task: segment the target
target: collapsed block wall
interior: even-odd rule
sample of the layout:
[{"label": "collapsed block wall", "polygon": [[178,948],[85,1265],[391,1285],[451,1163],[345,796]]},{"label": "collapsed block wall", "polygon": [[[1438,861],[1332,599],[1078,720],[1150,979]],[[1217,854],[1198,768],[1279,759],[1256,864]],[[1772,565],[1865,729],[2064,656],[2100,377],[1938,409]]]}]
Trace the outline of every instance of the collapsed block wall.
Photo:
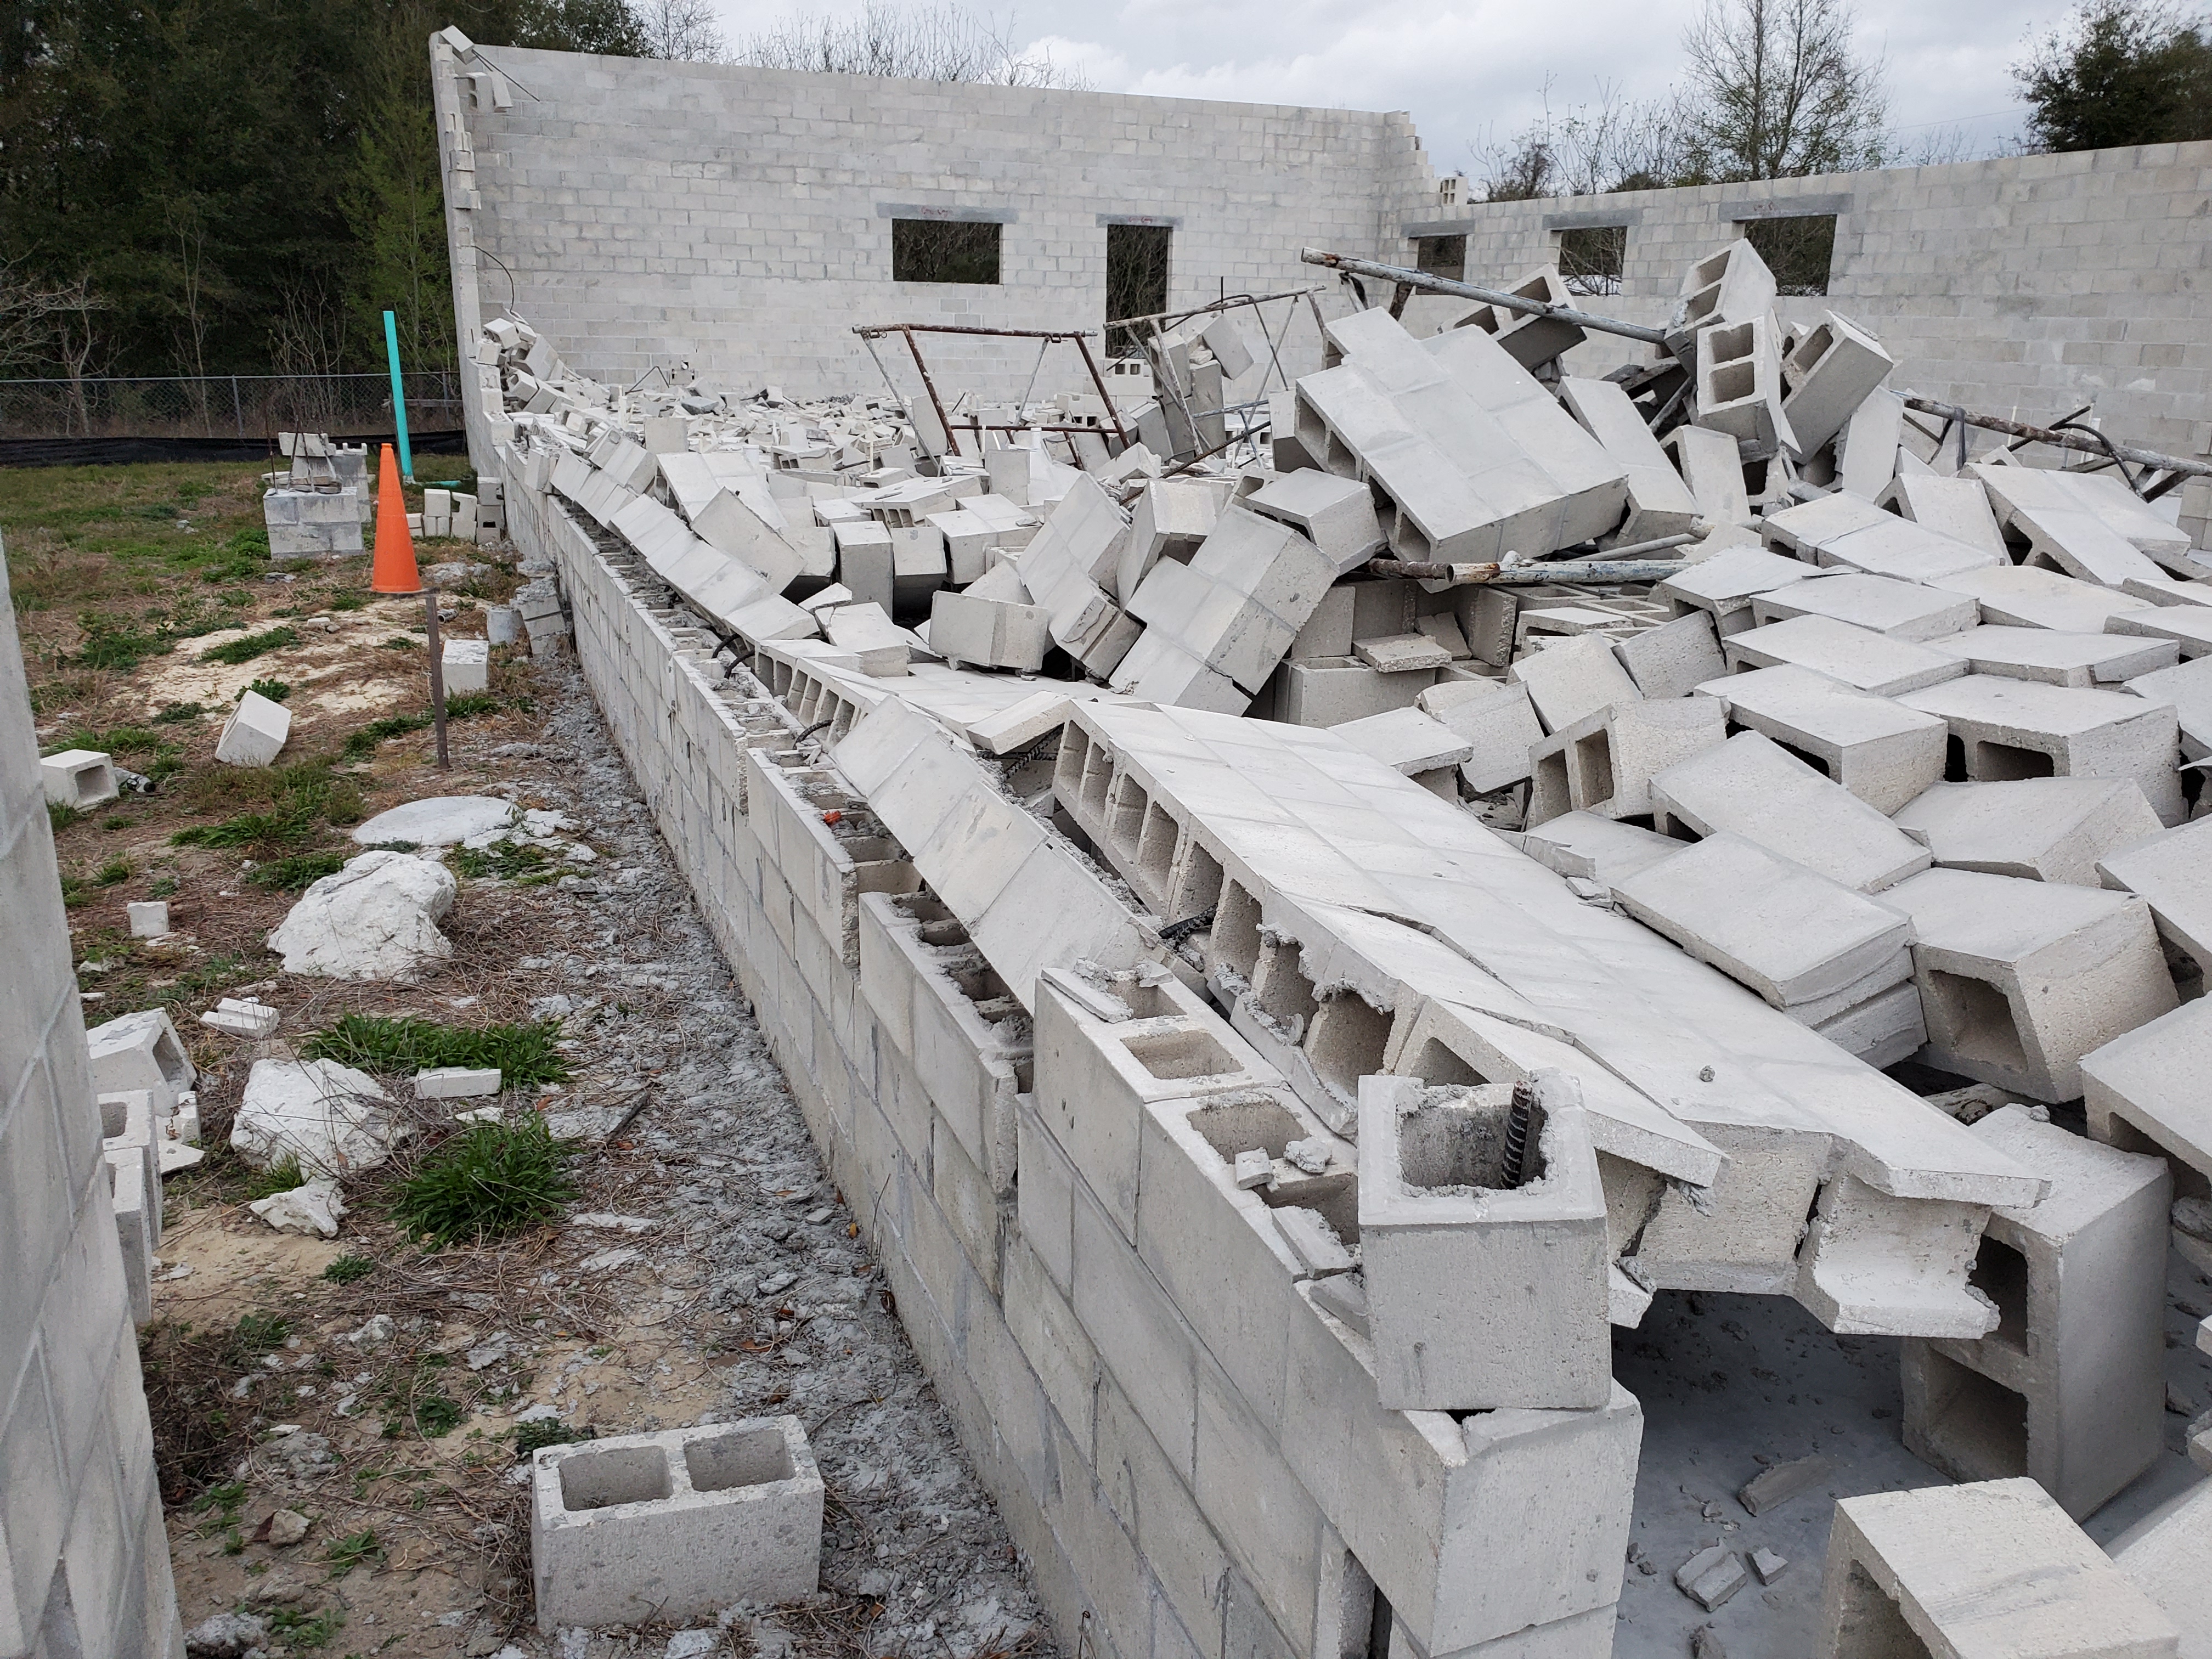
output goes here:
[{"label": "collapsed block wall", "polygon": [[[1467,280],[1493,285],[1558,258],[1564,231],[1608,224],[1627,227],[1620,292],[1581,301],[1593,310],[1653,326],[1667,324],[1685,268],[1755,219],[1794,215],[1836,215],[1834,252],[1826,295],[1784,298],[1778,307],[1786,322],[1810,322],[1829,308],[1870,326],[1898,362],[1890,386],[2027,421],[2055,419],[2093,400],[2106,429],[2135,444],[2188,456],[2212,453],[2212,289],[2203,282],[2212,203],[2212,142],[2036,155],[1735,185],[1474,204],[1445,215],[1418,212],[1401,222],[1395,258],[1412,264],[1414,236],[1465,234]],[[1570,374],[1599,374],[1642,349],[1621,339],[1595,336],[1567,357]]]},{"label": "collapsed block wall", "polygon": [[[1521,1652],[1520,1633],[1541,1628],[1546,1654],[1589,1659],[1609,1651],[1641,1412],[1619,1388],[1596,1412],[1478,1413],[1468,1419],[1381,1408],[1372,1379],[1310,1301],[1292,1297],[1258,1398],[1217,1358],[1161,1280],[1035,1120],[1019,1071],[987,1050],[951,978],[893,937],[877,891],[832,863],[817,801],[793,787],[831,775],[781,750],[790,727],[764,718],[714,659],[714,639],[662,599],[641,562],[609,556],[552,496],[526,489],[511,451],[503,453],[512,536],[525,552],[557,562],[584,677],[789,1079],[811,1132],[883,1266],[900,1316],[977,1472],[994,1494],[1067,1650],[1127,1659],[1347,1659],[1370,1652],[1369,1568],[1400,1618],[1437,1639],[1434,1652]],[[1001,1145],[974,1153],[979,1093],[1012,1105],[1021,1151],[1018,1187]],[[1540,1568],[1508,1576],[1481,1570],[1548,1526]],[[1527,1498],[1554,1480],[1579,1494],[1536,1522]],[[1032,1238],[1022,1218],[1038,1202],[1053,1207],[1054,1226]],[[903,1033],[876,1012],[887,1004],[914,1009]],[[921,1029],[933,992],[948,1006],[932,1030]]]},{"label": "collapsed block wall", "polygon": [[[462,339],[474,339],[477,318],[511,309],[563,344],[576,369],[627,384],[653,364],[690,360],[707,384],[743,394],[776,382],[799,398],[879,390],[882,380],[851,325],[902,321],[1097,331],[1104,322],[1107,222],[1132,217],[1172,226],[1169,306],[1309,286],[1323,279],[1297,258],[1306,243],[1373,252],[1434,183],[1407,115],[827,75],[487,47],[461,71],[442,39],[432,45]],[[893,282],[892,221],[913,211],[995,216],[1003,221],[1000,285]],[[1035,353],[973,350],[941,338],[926,343],[947,390],[1019,397]],[[499,110],[466,76],[490,64],[513,77],[512,107]],[[1055,347],[1037,395],[1075,387],[1073,352]],[[1300,331],[1301,371],[1319,366],[1310,325]],[[473,165],[457,173],[456,149],[466,147]]]},{"label": "collapsed block wall", "polygon": [[0,932],[12,958],[0,1009],[0,1659],[134,1659],[183,1653],[149,1425],[101,1142],[101,1131],[14,615],[0,567]]}]

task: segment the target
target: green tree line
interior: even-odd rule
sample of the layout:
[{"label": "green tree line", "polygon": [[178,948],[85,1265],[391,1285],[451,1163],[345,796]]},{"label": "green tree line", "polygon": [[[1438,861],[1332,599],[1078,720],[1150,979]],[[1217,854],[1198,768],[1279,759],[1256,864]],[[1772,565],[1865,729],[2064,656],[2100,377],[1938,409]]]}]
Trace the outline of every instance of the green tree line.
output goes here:
[{"label": "green tree line", "polygon": [[453,319],[427,39],[449,22],[482,43],[641,56],[648,45],[640,15],[618,0],[0,0],[0,375],[333,373],[383,364],[382,311],[394,310],[408,366],[438,368],[453,364]]}]

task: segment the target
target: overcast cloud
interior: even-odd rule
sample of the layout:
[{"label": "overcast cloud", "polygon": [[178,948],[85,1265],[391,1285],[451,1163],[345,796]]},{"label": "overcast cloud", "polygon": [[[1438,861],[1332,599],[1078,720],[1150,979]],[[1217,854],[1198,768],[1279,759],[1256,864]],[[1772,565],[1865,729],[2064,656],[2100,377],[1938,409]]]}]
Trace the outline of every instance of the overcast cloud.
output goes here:
[{"label": "overcast cloud", "polygon": [[[1026,0],[1013,15],[1013,39],[1079,70],[1098,90],[1411,112],[1440,173],[1477,170],[1473,147],[1510,134],[1541,112],[1547,78],[1553,113],[1595,99],[1602,82],[1632,98],[1663,94],[1682,66],[1680,36],[1698,0],[1477,0],[1442,7],[1429,0]],[[2064,0],[1860,0],[1860,42],[1887,60],[1892,121],[1908,146],[1948,125],[1964,130],[1976,154],[1988,154],[2023,124],[2008,67],[2069,8]],[[720,0],[732,39],[789,15],[858,10],[858,0],[773,0],[764,6]],[[1006,7],[981,0],[977,10],[1004,19]]]}]

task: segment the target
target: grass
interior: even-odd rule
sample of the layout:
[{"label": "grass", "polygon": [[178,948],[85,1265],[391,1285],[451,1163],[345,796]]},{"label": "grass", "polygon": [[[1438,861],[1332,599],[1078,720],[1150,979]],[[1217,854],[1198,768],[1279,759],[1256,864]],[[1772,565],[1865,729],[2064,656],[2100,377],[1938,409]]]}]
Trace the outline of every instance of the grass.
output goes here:
[{"label": "grass", "polygon": [[528,1460],[538,1450],[548,1446],[596,1439],[596,1430],[588,1425],[573,1426],[550,1417],[532,1419],[518,1424],[513,1432],[518,1462]]},{"label": "grass", "polygon": [[86,815],[70,804],[51,801],[46,802],[51,830],[57,834],[79,822]]},{"label": "grass", "polygon": [[379,1266],[372,1257],[348,1254],[335,1259],[325,1267],[321,1275],[324,1279],[339,1285],[351,1284],[374,1274]]},{"label": "grass", "polygon": [[526,1024],[497,1024],[472,1028],[454,1027],[414,1017],[386,1018],[349,1014],[313,1038],[306,1048],[307,1058],[331,1060],[373,1072],[409,1073],[436,1066],[499,1067],[505,1087],[564,1081],[569,1075],[567,1063],[556,1047],[562,1026],[558,1018]]},{"label": "grass", "polygon": [[338,872],[350,854],[343,850],[295,854],[257,866],[246,877],[251,884],[265,890],[300,892],[324,877]]},{"label": "grass", "polygon": [[427,711],[418,714],[404,714],[386,716],[370,722],[349,734],[343,746],[343,753],[348,758],[358,760],[374,752],[377,745],[386,739],[426,729],[433,724],[433,716]]},{"label": "grass", "polygon": [[201,653],[201,660],[232,665],[241,665],[268,652],[295,645],[300,641],[297,631],[288,625],[280,624],[276,627],[234,641]]},{"label": "grass", "polygon": [[567,1167],[578,1145],[556,1138],[541,1118],[530,1115],[516,1124],[477,1123],[442,1144],[398,1190],[392,1217],[406,1232],[436,1246],[494,1240],[554,1218],[581,1189]]},{"label": "grass", "polygon": [[332,1608],[309,1614],[296,1607],[281,1607],[267,1611],[270,1631],[294,1650],[313,1650],[326,1647],[346,1622],[343,1612]]},{"label": "grass", "polygon": [[328,761],[309,761],[276,769],[229,769],[198,775],[186,799],[194,806],[206,806],[249,789],[266,789],[265,810],[240,813],[216,823],[191,825],[171,836],[172,845],[245,848],[258,860],[276,860],[303,849],[318,836],[323,824],[356,823],[361,815],[362,799],[358,785],[331,777]]},{"label": "grass", "polygon": [[109,860],[100,867],[90,879],[94,884],[101,887],[111,887],[127,881],[133,872],[131,866],[127,860],[118,858]]},{"label": "grass", "polygon": [[457,872],[465,878],[512,880],[524,885],[538,884],[555,879],[558,873],[543,848],[527,842],[501,842],[485,848],[456,848],[449,856]]},{"label": "grass", "polygon": [[155,718],[157,724],[184,724],[198,720],[207,712],[198,702],[179,702],[167,703]]},{"label": "grass", "polygon": [[270,701],[281,703],[289,699],[292,688],[287,682],[271,678],[256,678],[246,690]]},{"label": "grass", "polygon": [[245,1185],[248,1200],[257,1200],[295,1189],[304,1184],[306,1179],[295,1158],[287,1158],[262,1170],[255,1171]]},{"label": "grass", "polygon": [[333,1579],[343,1577],[356,1567],[367,1562],[381,1560],[386,1553],[374,1530],[365,1530],[335,1540],[329,1547],[325,1557],[331,1567],[330,1577]]},{"label": "grass", "polygon": [[282,1346],[291,1333],[291,1322],[280,1315],[256,1311],[242,1316],[233,1327],[200,1330],[189,1322],[159,1319],[139,1332],[142,1366],[153,1428],[156,1466],[163,1498],[170,1505],[187,1505],[205,1494],[222,1510],[233,1510],[242,1492],[225,1495],[234,1468],[251,1444],[255,1405],[232,1400],[231,1389],[240,1377],[261,1371],[260,1357]]}]

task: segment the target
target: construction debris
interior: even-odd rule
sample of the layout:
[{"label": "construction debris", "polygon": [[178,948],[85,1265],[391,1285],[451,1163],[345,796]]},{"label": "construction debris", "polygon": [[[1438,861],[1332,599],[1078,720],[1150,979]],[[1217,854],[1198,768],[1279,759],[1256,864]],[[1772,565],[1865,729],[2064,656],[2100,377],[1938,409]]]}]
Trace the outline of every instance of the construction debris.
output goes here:
[{"label": "construction debris", "polygon": [[[1790,1297],[1832,1332],[1905,1338],[1904,1443],[1965,1479],[2030,1474],[2057,1500],[2046,1515],[1995,1490],[1984,1506],[2074,1576],[2051,1592],[2069,1620],[2141,1595],[2080,1566],[2064,1530],[2142,1470],[2160,1438],[2159,1329],[2171,1184],[2212,1176],[2212,1141],[2185,1081],[2212,1068],[2212,1028],[2191,1009],[2212,928],[2190,852],[2212,730],[2212,555],[2177,528],[2170,489],[2195,464],[2069,442],[2056,466],[1970,441],[1992,422],[1899,393],[1881,340],[1841,313],[1784,327],[1759,253],[1739,240],[1694,264],[1663,329],[1581,313],[1548,270],[1496,290],[1316,255],[1401,289],[1400,303],[1316,321],[1326,367],[1290,380],[1244,332],[1248,300],[1154,320],[1089,392],[988,409],[929,376],[911,324],[860,331],[911,346],[920,390],[820,401],[593,380],[518,318],[489,323],[475,354],[501,415],[508,526],[552,582],[519,606],[535,647],[572,641],[732,951],[824,1077],[864,1049],[873,1085],[831,1097],[818,1133],[878,1191],[918,1132],[1012,1252],[930,1295],[1093,1355],[1162,1448],[1237,1423],[1237,1478],[1177,1487],[1237,1560],[1267,1556],[1274,1505],[1338,1542],[1422,1653],[1522,1640],[1601,1652],[1619,1593],[1639,1419],[1612,1374],[1612,1338],[1668,1291]],[[1931,1646],[1948,1640],[1875,1499],[1831,1553],[1830,1599],[1880,1590]],[[1802,1550],[1706,1535],[1674,1582],[1708,1613]],[[1787,1524],[1843,1480],[1825,1453],[1775,1464],[1740,1489],[1744,1510]],[[1636,339],[1650,356],[1601,380],[1567,374],[1561,356],[1593,329]],[[361,838],[461,841],[518,833],[490,804],[419,834],[380,818]],[[1510,1466],[1516,1494],[1486,1532],[1456,1503]],[[1474,302],[1419,335],[1399,315],[1414,287]],[[1013,1409],[995,1374],[952,1357],[988,1413]],[[1978,1553],[1934,1575],[1978,1585]],[[2086,1094],[2087,1139],[2060,1121]]]}]

